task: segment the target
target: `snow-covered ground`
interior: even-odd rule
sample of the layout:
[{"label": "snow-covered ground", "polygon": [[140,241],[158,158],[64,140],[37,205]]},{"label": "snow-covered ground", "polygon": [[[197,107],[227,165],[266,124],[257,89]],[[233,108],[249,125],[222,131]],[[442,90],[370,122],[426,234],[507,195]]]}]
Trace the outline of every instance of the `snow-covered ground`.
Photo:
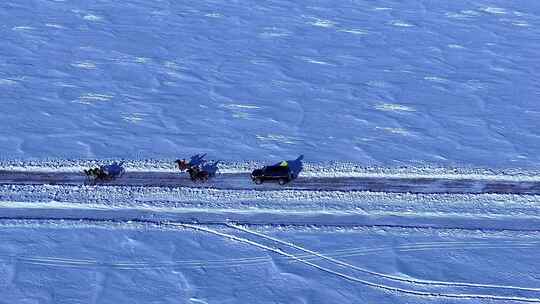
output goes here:
[{"label": "snow-covered ground", "polygon": [[4,278],[0,285],[5,303],[26,301],[52,303],[58,300],[81,302],[107,302],[242,303],[248,302],[267,303],[356,303],[360,301],[402,303],[500,303],[540,302],[537,252],[540,248],[540,196],[477,194],[402,194],[330,191],[275,191],[99,186],[4,185],[0,187],[0,265]]},{"label": "snow-covered ground", "polygon": [[[270,1],[10,0],[0,2],[0,170],[35,172],[73,172],[121,158],[126,160],[127,172],[174,172],[173,159],[205,152],[210,159],[222,159],[221,173],[245,173],[263,164],[305,155],[302,177],[434,178],[531,182],[540,180],[540,80],[536,73],[540,67],[540,2],[490,0]],[[0,185],[0,303],[525,303],[540,303],[540,199],[539,195],[493,194],[424,194],[293,189],[279,190],[63,185]]]},{"label": "snow-covered ground", "polygon": [[56,303],[60,302],[111,303],[123,302],[140,303],[360,303],[509,303],[513,300],[539,301],[537,252],[540,248],[540,239],[537,233],[361,227],[336,229],[287,227],[276,229],[246,227],[249,233],[233,228],[202,227],[203,231],[173,225],[163,228],[130,224],[97,226],[83,223],[68,223],[2,222],[0,237],[3,249],[0,259],[2,303]]},{"label": "snow-covered ground", "polygon": [[391,166],[405,164],[467,165],[487,167],[540,167],[539,121],[540,115],[538,69],[540,65],[539,48],[540,5],[535,1],[502,1],[486,0],[437,2],[423,1],[151,1],[80,1],[25,0],[1,2],[0,9],[2,43],[0,47],[0,155],[4,158],[170,158],[197,152],[207,152],[213,157],[228,160],[253,160],[290,158],[302,153],[311,161],[345,160],[370,165]]}]

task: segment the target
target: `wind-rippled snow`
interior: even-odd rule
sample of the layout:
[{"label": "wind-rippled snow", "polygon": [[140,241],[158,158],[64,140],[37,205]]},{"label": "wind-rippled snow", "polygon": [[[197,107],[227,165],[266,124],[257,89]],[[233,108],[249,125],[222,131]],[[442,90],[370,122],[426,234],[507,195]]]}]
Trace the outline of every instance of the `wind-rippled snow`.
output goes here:
[{"label": "wind-rippled snow", "polygon": [[[0,169],[30,171],[74,171],[118,159],[126,159],[127,171],[176,171],[172,160],[206,152],[209,159],[222,159],[222,173],[245,172],[264,164],[305,154],[304,176],[372,176],[470,178],[523,181],[537,180],[540,167],[540,82],[537,73],[540,67],[540,2],[487,0],[425,1],[421,0],[287,1],[157,1],[9,0],[0,2]],[[481,194],[403,194],[327,191],[240,191],[185,188],[6,185],[0,186],[0,303],[112,302],[119,303],[494,303],[540,302],[538,267],[540,197],[534,196]],[[236,219],[253,224],[238,228],[230,223]]]},{"label": "wind-rippled snow", "polygon": [[5,158],[169,158],[203,151],[225,160],[258,160],[290,158],[300,154],[313,161],[338,160],[385,166],[405,164],[467,165],[489,167],[538,167],[540,146],[538,127],[540,111],[538,77],[540,8],[534,1],[452,1],[447,3],[418,1],[347,2],[323,1],[172,2],[168,1],[4,1],[0,6],[2,41],[0,48],[0,157]]}]

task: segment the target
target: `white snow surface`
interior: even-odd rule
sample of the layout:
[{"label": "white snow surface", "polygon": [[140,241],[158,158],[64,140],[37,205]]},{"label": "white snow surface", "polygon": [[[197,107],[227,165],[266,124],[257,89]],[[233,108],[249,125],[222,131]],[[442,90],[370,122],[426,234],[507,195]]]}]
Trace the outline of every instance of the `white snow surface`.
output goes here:
[{"label": "white snow surface", "polygon": [[127,301],[144,304],[148,301],[198,303],[244,303],[248,301],[267,303],[299,301],[309,303],[357,303],[363,301],[402,303],[540,303],[540,291],[536,253],[540,248],[540,197],[527,195],[469,194],[405,194],[328,191],[273,191],[107,186],[4,185],[0,187],[0,268],[5,275],[0,283],[0,289],[6,302],[37,301],[52,303],[59,299],[102,302]]},{"label": "white snow surface", "polygon": [[[76,222],[3,221],[0,236],[4,249],[0,258],[3,276],[0,282],[4,300],[55,302],[59,299],[87,302],[120,302],[147,303],[152,300],[167,303],[244,303],[250,301],[261,303],[291,302],[318,303],[356,303],[361,302],[420,303],[505,303],[538,302],[538,270],[535,255],[540,246],[540,240],[537,233],[418,229],[367,227],[341,228],[249,227],[228,226],[219,228],[188,224],[172,224],[160,226],[135,224],[108,224],[100,225]],[[21,235],[28,237],[21,245]]]},{"label": "white snow surface", "polygon": [[23,1],[3,1],[0,5],[2,43],[0,47],[0,159],[89,158],[163,159],[202,152],[229,161],[288,159],[304,153],[311,162],[350,161],[370,166],[430,166],[514,168],[539,168],[540,158],[539,122],[540,115],[538,67],[540,8],[537,1],[460,0],[447,2],[411,1],[203,1],[185,2],[163,1],[68,1],[27,0]]},{"label": "white snow surface", "polygon": [[[173,160],[201,153],[220,161],[220,173],[243,173],[269,163],[305,156],[302,177],[395,177],[529,181],[540,181],[540,80],[537,72],[540,67],[540,2],[490,0],[270,1],[9,0],[0,2],[0,170],[22,171],[79,172],[85,168],[124,159],[127,171],[176,171]],[[427,194],[293,190],[271,191],[188,188],[107,186],[0,185],[0,303],[446,303],[540,303],[540,196],[501,194]]]}]

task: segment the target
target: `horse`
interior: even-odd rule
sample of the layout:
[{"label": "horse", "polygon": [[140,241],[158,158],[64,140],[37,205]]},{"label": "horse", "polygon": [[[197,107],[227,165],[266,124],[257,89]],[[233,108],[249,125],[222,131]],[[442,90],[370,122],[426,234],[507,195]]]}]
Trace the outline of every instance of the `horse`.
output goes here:
[{"label": "horse", "polygon": [[91,168],[83,170],[83,172],[92,183],[99,181],[109,181],[121,177],[125,173],[125,169],[122,166],[123,162],[118,163],[114,161],[114,163],[107,165]]},{"label": "horse", "polygon": [[209,172],[200,170],[196,167],[192,167],[187,170],[188,174],[189,172],[190,178],[193,182],[199,181],[204,182],[208,181],[209,176]]},{"label": "horse", "polygon": [[[214,175],[216,170],[211,168],[213,166],[204,166],[205,161],[203,159],[204,155],[195,155],[189,162],[184,159],[180,160],[180,159],[175,160],[176,165],[181,172],[187,171],[190,176],[190,179],[194,182],[199,181],[204,182],[208,181],[209,178]],[[212,165],[217,168],[216,166],[217,162]],[[203,167],[201,170],[201,166]]]},{"label": "horse", "polygon": [[112,179],[111,176],[107,175],[102,168],[91,168],[83,171],[87,177],[91,182],[102,181]]},{"label": "horse", "polygon": [[182,172],[191,168],[191,166],[185,159],[179,160],[181,159],[177,159],[175,162],[177,165],[179,170],[182,171]]}]

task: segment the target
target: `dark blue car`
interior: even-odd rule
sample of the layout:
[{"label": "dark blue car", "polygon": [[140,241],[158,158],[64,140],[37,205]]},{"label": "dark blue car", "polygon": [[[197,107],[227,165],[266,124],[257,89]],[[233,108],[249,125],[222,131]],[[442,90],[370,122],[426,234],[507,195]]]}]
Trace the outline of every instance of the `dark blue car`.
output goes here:
[{"label": "dark blue car", "polygon": [[293,180],[293,173],[286,162],[282,162],[282,163],[275,165],[270,166],[266,166],[261,169],[256,169],[251,173],[251,177],[254,183],[261,184],[265,181],[277,181],[281,186]]}]

